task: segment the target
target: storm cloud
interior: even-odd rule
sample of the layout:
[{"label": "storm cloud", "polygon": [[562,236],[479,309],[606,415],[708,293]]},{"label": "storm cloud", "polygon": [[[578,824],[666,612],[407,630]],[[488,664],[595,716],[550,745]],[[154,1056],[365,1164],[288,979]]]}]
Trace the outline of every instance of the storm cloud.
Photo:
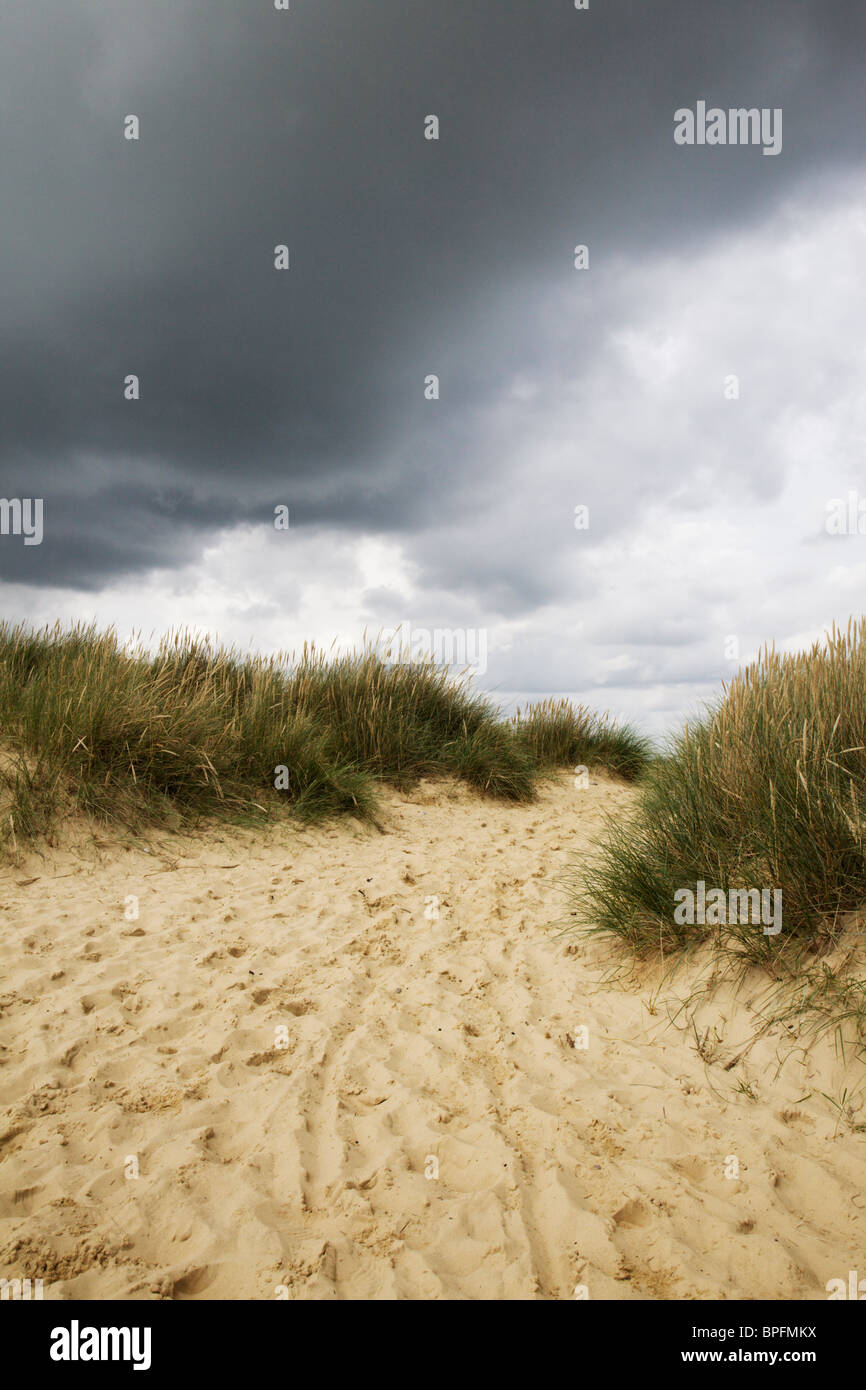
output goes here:
[{"label": "storm cloud", "polygon": [[[866,129],[862,98],[863,6],[838,0],[704,5],[592,0],[588,10],[534,0],[293,0],[288,12],[259,1],[54,1],[4,14],[0,66],[3,310],[0,326],[0,492],[44,499],[45,536],[39,547],[0,537],[0,570],[7,616],[93,616],[125,627],[180,619],[265,646],[307,636],[354,638],[364,626],[410,618],[491,629],[490,687],[504,693],[611,690],[617,708],[665,721],[730,669],[720,652],[725,634],[799,641],[842,615],[858,547],[821,541],[824,501],[855,480],[862,429],[862,183]],[[697,103],[784,111],[784,149],[768,160],[756,146],[688,147],[674,143],[674,111]],[[290,535],[274,535],[274,506],[290,508]],[[575,505],[589,506],[590,529],[574,531]],[[275,246],[289,246],[290,269],[274,269]],[[574,269],[575,245],[589,247],[589,270]],[[125,400],[124,381],[135,374],[141,399]],[[137,141],[123,138],[130,113],[141,122]],[[439,117],[439,139],[424,139],[428,115]],[[722,391],[732,373],[742,388],[736,401]],[[440,398],[425,398],[425,379],[436,374]]]}]

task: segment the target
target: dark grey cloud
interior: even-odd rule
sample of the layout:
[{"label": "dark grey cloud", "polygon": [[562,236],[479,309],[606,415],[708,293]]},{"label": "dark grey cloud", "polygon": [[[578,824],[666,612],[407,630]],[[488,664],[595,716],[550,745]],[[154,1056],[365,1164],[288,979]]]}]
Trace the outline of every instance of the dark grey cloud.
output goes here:
[{"label": "dark grey cloud", "polygon": [[[408,535],[431,587],[457,582],[502,613],[551,602],[572,562],[553,552],[543,523],[511,536],[484,527],[503,482],[537,499],[532,467],[504,476],[500,437],[487,411],[511,375],[559,370],[566,331],[577,377],[597,355],[619,266],[662,254],[686,257],[730,228],[742,233],[790,193],[863,159],[862,59],[866,14],[859,3],[734,0],[722,6],[596,0],[585,14],[566,3],[442,0],[319,0],[277,14],[269,3],[54,1],[3,15],[0,51],[0,174],[5,199],[0,239],[5,304],[0,329],[0,490],[4,496],[44,496],[47,523],[42,547],[0,544],[0,578],[93,590],[114,577],[185,564],[225,527],[266,523],[275,503],[288,503],[296,526]],[[784,108],[784,153],[764,159],[758,149],[681,149],[672,144],[673,109],[696,102]],[[618,485],[616,471],[583,460],[574,487],[591,498]],[[593,271],[581,284],[570,264],[575,241],[590,243]],[[130,111],[141,117],[141,142],[122,140],[122,119]],[[125,403],[121,383],[128,372],[141,376],[142,400]],[[425,402],[421,386],[428,371],[441,376],[442,400]],[[273,271],[273,246],[290,245],[292,270]],[[423,117],[440,116],[441,140],[423,141]],[[559,301],[559,316],[532,312],[541,299]],[[464,522],[441,535],[442,510]]]}]

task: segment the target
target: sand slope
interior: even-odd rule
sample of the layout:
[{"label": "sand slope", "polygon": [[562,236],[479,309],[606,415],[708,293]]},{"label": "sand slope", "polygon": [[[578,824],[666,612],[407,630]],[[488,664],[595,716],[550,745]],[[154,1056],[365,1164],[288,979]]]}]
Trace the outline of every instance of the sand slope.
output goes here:
[{"label": "sand slope", "polygon": [[[769,1037],[731,1071],[703,1062],[690,1035],[647,1009],[648,989],[602,981],[606,949],[591,940],[572,945],[551,927],[566,906],[554,880],[571,853],[586,854],[604,813],[629,804],[631,790],[600,777],[580,791],[564,776],[528,808],[506,808],[446,784],[388,796],[384,833],[352,824],[150,841],[151,848],[67,850],[2,873],[0,1108],[0,1275],[47,1279],[46,1297],[293,1298],[571,1298],[582,1283],[592,1298],[825,1298],[825,1282],[866,1263],[866,1219],[859,1194],[864,1139],[837,1119],[819,1092],[858,1086],[824,1048],[774,1074],[789,1037]],[[721,997],[705,1004],[698,1020],[731,1044],[748,1036],[748,1010]],[[124,917],[128,894],[139,897],[139,919]],[[730,1154],[739,1161],[739,1179],[724,1176]],[[741,1078],[758,1100],[736,1090]]]}]

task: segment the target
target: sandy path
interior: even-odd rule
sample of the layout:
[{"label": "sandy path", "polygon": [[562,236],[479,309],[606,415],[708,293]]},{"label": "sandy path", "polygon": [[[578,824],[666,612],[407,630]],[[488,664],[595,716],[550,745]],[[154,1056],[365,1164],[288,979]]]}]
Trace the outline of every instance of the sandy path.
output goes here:
[{"label": "sandy path", "polygon": [[[585,854],[605,812],[628,804],[632,792],[603,778],[578,791],[565,776],[528,808],[505,808],[448,785],[389,797],[385,834],[345,823],[301,832],[287,825],[266,837],[237,832],[152,842],[150,855],[137,848],[58,852],[2,874],[0,1085],[0,1276],[46,1278],[46,1297],[300,1298],[570,1298],[581,1283],[593,1298],[825,1298],[825,1282],[866,1263],[866,1215],[858,1206],[864,1139],[837,1121],[819,1092],[858,1084],[822,1049],[774,1075],[779,1039],[767,1039],[730,1073],[702,1061],[689,1035],[648,1012],[648,991],[603,982],[603,948],[593,941],[572,945],[551,927],[565,907],[554,881],[570,852]],[[748,1035],[746,1005],[705,1004],[699,1021],[732,1041]],[[139,898],[138,920],[123,916],[129,894]],[[740,1177],[724,1176],[733,1154]],[[758,1100],[736,1091],[742,1078]]]}]

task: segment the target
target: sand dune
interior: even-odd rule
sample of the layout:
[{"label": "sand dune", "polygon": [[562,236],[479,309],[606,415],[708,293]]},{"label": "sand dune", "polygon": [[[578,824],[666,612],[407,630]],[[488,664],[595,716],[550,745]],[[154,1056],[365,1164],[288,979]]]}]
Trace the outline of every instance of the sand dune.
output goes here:
[{"label": "sand dune", "polygon": [[[586,855],[605,813],[627,805],[633,792],[600,776],[582,791],[562,776],[531,807],[505,808],[448,783],[388,796],[383,831],[342,823],[304,831],[285,825],[266,835],[224,830],[130,847],[75,845],[3,872],[0,1110],[0,1275],[45,1278],[47,1298],[571,1298],[580,1284],[595,1298],[826,1298],[825,1283],[856,1268],[866,1232],[859,1194],[863,1144],[819,1093],[839,1094],[847,1077],[828,1044],[776,1066],[797,1041],[779,1028],[730,1070],[701,1059],[691,1029],[671,1027],[662,1002],[649,1007],[651,982],[604,981],[609,948],[556,934],[566,904],[555,883],[570,854]],[[723,993],[701,1005],[697,1030],[713,1029],[726,1056],[751,1033],[747,991],[735,1001]],[[684,976],[663,992],[687,995],[691,980]]]}]

